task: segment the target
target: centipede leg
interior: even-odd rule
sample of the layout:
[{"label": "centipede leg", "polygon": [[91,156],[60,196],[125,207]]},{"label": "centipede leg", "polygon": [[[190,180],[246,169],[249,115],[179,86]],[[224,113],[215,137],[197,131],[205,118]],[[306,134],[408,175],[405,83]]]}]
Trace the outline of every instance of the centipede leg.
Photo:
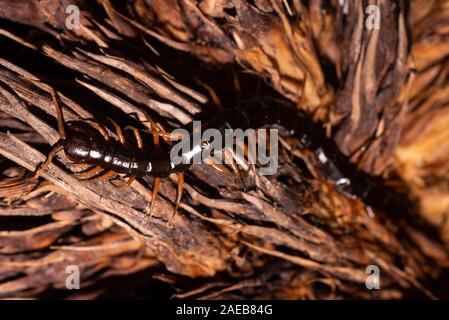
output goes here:
[{"label": "centipede leg", "polygon": [[126,140],[120,127],[114,120],[108,117],[107,119],[112,123],[115,128],[117,136],[118,136],[119,140],[122,145],[126,145]]},{"label": "centipede leg", "polygon": [[229,176],[231,176],[233,175],[224,165],[213,162],[209,162],[211,163],[206,163],[216,170]]},{"label": "centipede leg", "polygon": [[110,137],[105,128],[99,124],[90,120],[84,120],[84,122],[88,123],[90,125],[97,130],[98,130],[105,140],[108,141],[110,140]]},{"label": "centipede leg", "polygon": [[[241,150],[243,150],[243,156],[249,160],[247,161],[255,160],[250,158],[249,152],[248,145],[242,141],[237,141],[237,147]],[[252,158],[252,155],[251,156]]]},{"label": "centipede leg", "polygon": [[33,179],[37,179],[48,167],[51,163],[53,159],[63,148],[63,141],[61,140],[59,140],[54,146],[50,153],[48,155],[45,162],[42,165],[36,172],[33,177]]},{"label": "centipede leg", "polygon": [[143,111],[145,117],[150,124],[149,127],[152,131],[155,127],[156,129],[156,122],[152,119],[150,115],[146,110],[142,110],[142,113]]},{"label": "centipede leg", "polygon": [[161,148],[160,147],[160,136],[158,135],[153,135],[153,142],[157,149]]},{"label": "centipede leg", "polygon": [[237,165],[237,164],[233,162],[234,163],[230,164],[231,167],[234,173],[239,179],[240,182],[242,186],[244,191],[246,192],[247,188],[247,186],[241,174],[240,170]]},{"label": "centipede leg", "polygon": [[135,181],[136,177],[137,176],[130,176],[125,184],[125,185],[129,186]]},{"label": "centipede leg", "polygon": [[61,140],[65,140],[66,139],[66,135],[64,125],[64,121],[63,117],[62,110],[57,100],[56,92],[55,91],[50,85],[40,82],[41,81],[34,79],[30,79],[33,81],[38,83],[47,90],[50,94],[52,98],[53,105],[55,106],[57,118],[58,126],[58,132]]},{"label": "centipede leg", "polygon": [[152,134],[154,136],[158,136],[163,138],[167,141],[178,141],[182,139],[183,138],[182,135],[178,134],[177,135],[169,132],[164,131],[150,130],[143,129],[142,131],[145,132]]},{"label": "centipede leg", "polygon": [[164,129],[161,124],[158,123],[154,121],[148,113],[144,110],[143,112],[147,120],[150,124],[150,128],[149,130],[145,129],[141,131],[149,133],[153,135],[153,140],[155,145],[157,144],[156,139],[156,137],[158,141],[160,136],[161,137],[168,143],[172,141],[178,141],[184,138],[180,135],[175,135],[164,130]]},{"label": "centipede leg", "polygon": [[172,217],[174,217],[176,215],[179,205],[180,204],[183,192],[184,176],[184,172],[180,172],[182,173],[178,173],[178,179],[177,194],[174,211]]},{"label": "centipede leg", "polygon": [[132,130],[134,134],[137,144],[138,148],[141,149],[143,148],[143,142],[140,134],[137,128],[136,128],[132,126],[129,126],[125,127],[125,130]]},{"label": "centipede leg", "polygon": [[225,155],[230,157],[230,162],[229,164],[235,175],[238,177],[241,184],[245,192],[247,190],[247,186],[241,174],[240,170],[238,166],[234,161],[230,151],[228,149],[224,149],[223,151],[225,154]]},{"label": "centipede leg", "polygon": [[51,88],[51,94],[53,103],[56,109],[58,125],[58,132],[61,139],[64,140],[66,139],[66,135],[64,125],[63,114],[56,97],[56,94],[53,88],[49,87],[50,90]]},{"label": "centipede leg", "polygon": [[130,176],[126,181],[122,181],[118,183],[112,183],[115,187],[119,188],[128,187],[135,181],[136,177],[137,176]]},{"label": "centipede leg", "polygon": [[[156,198],[158,193],[160,182],[160,178],[155,178],[154,180],[152,193],[150,205],[150,217],[152,217],[154,207]],[[127,126],[124,130],[132,130],[136,139],[138,148],[141,149],[143,148],[143,142],[140,134],[137,128],[131,126]],[[155,141],[155,145],[157,142],[157,146],[159,146],[159,139],[154,137],[153,138]]]},{"label": "centipede leg", "polygon": [[85,172],[83,171],[90,169],[88,168],[92,167],[85,163],[79,163],[71,161],[69,161],[68,164],[71,167],[75,169],[74,174],[78,173]]},{"label": "centipede leg", "polygon": [[95,166],[93,167],[88,169],[84,171],[75,173],[75,176],[79,179],[87,179],[91,178],[103,170],[101,166]]},{"label": "centipede leg", "polygon": [[50,86],[37,80],[32,79],[32,81],[38,82],[41,86],[45,88],[51,95],[53,104],[56,110],[57,119],[58,127],[58,132],[60,139],[54,146],[52,150],[47,157],[45,162],[42,165],[36,172],[33,177],[33,179],[37,179],[48,167],[51,163],[53,158],[63,149],[64,140],[66,139],[66,134],[64,126],[64,121],[63,117],[62,110],[58,102],[55,90]]},{"label": "centipede leg", "polygon": [[101,175],[92,179],[88,179],[91,181],[101,181],[106,180],[113,177],[117,175],[116,171],[110,170]]},{"label": "centipede leg", "polygon": [[242,177],[239,169],[235,162],[233,161],[232,157],[231,152],[226,149],[223,152],[225,156],[230,158],[225,162],[229,162],[230,165],[233,172],[233,173],[228,170],[225,165],[217,163],[211,161],[207,163],[209,165],[215,169],[216,170],[229,176],[237,176],[244,190],[246,191],[247,188],[245,183]]}]

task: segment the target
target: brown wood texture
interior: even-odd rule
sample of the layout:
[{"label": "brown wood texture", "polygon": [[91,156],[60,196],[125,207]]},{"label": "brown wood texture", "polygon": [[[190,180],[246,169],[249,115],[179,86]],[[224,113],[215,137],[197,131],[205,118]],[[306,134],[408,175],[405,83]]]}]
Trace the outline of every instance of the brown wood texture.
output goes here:
[{"label": "brown wood texture", "polygon": [[[449,156],[448,67],[449,7],[447,1],[378,1],[178,0],[92,1],[44,0],[14,1],[0,0],[0,287],[0,298],[136,298],[149,297],[216,299],[224,298],[261,299],[398,299],[410,297],[447,298],[449,210],[448,171]],[[279,154],[279,171],[273,176],[260,176],[246,163],[240,167],[248,189],[244,190],[239,180],[205,165],[194,165],[186,174],[185,191],[178,213],[172,218],[176,187],[176,174],[162,180],[152,217],[148,212],[153,178],[136,179],[130,187],[119,188],[110,181],[79,181],[73,173],[83,169],[60,154],[38,181],[30,177],[59,138],[53,101],[44,84],[54,87],[66,121],[92,118],[105,125],[115,139],[114,128],[106,118],[113,118],[121,125],[149,129],[146,113],[167,130],[181,127],[199,118],[212,116],[219,108],[232,107],[242,100],[264,94],[288,101],[303,111],[332,138],[349,163],[367,174],[376,176],[413,205],[407,213],[372,208],[361,199],[339,192],[330,179],[317,169],[310,150],[294,149],[295,139],[283,139]],[[381,271],[381,290],[366,290],[366,266],[377,265]],[[80,267],[81,290],[66,290],[67,268],[70,264]],[[378,29],[366,29],[367,5],[378,5],[382,27]],[[80,28],[66,28],[67,6],[73,4],[80,8]],[[152,135],[143,133],[144,141],[151,145]]]}]

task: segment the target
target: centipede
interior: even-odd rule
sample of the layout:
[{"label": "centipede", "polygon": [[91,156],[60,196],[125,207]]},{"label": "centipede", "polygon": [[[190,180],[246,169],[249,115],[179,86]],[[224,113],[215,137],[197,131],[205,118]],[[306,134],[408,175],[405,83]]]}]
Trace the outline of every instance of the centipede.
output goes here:
[{"label": "centipede", "polygon": [[150,176],[155,177],[150,205],[150,210],[152,214],[160,183],[160,179],[167,177],[174,172],[178,174],[178,191],[174,213],[176,212],[182,197],[185,165],[175,166],[170,160],[169,153],[159,149],[159,137],[170,137],[170,133],[156,129],[152,132],[154,142],[157,149],[150,152],[144,152],[144,144],[140,133],[137,128],[130,126],[125,127],[133,132],[136,141],[137,149],[131,149],[120,126],[113,119],[108,118],[115,128],[117,139],[112,138],[104,126],[98,122],[88,119],[64,122],[62,110],[57,99],[56,92],[49,85],[44,85],[51,94],[57,117],[59,139],[54,145],[43,164],[38,169],[32,178],[37,179],[48,167],[56,155],[63,151],[68,159],[76,164],[86,164],[89,168],[77,174],[78,178],[89,180],[107,180],[118,174],[124,174],[128,176],[126,185],[130,186],[136,178]]},{"label": "centipede", "polygon": [[[150,151],[144,150],[142,138],[137,128],[128,126],[123,129],[132,131],[137,148],[130,148],[122,129],[113,119],[108,118],[114,127],[116,137],[112,137],[103,125],[93,120],[64,121],[62,110],[58,102],[56,92],[48,86],[56,112],[59,140],[54,144],[44,163],[38,167],[33,177],[38,178],[48,167],[59,152],[64,152],[67,158],[75,163],[89,165],[87,169],[76,175],[84,179],[107,180],[119,174],[128,176],[125,185],[129,186],[135,179],[149,176],[154,178],[149,211],[153,212],[161,179],[175,173],[178,179],[173,215],[177,212],[183,193],[184,173],[192,164],[190,160],[197,154],[201,153],[211,145],[211,141],[203,139],[194,143],[191,135],[183,138],[191,142],[189,150],[180,154],[181,162],[175,163],[170,156],[170,150],[160,149],[160,138],[176,140],[180,138],[154,125],[147,132],[153,135],[155,149]],[[356,169],[340,151],[333,141],[325,137],[323,132],[312,122],[306,114],[283,101],[268,97],[255,99],[247,99],[234,107],[221,109],[202,127],[203,131],[213,127],[223,133],[227,129],[240,129],[272,127],[282,128],[280,135],[297,138],[299,148],[310,150],[314,164],[323,174],[331,179],[337,190],[351,197],[358,197],[375,207],[387,207],[407,211],[408,205],[396,191],[383,185],[378,179]],[[232,171],[243,181],[236,163],[231,163]],[[216,169],[221,170],[218,166],[212,164]]]}]

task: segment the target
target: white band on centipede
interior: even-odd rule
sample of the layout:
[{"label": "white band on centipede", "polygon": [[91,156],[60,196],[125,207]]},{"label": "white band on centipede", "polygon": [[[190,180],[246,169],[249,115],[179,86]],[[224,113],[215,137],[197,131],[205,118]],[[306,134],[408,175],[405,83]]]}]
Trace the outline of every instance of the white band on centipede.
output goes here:
[{"label": "white band on centipede", "polygon": [[[192,135],[186,129],[177,129],[173,131],[174,138],[180,135],[184,138],[173,147],[170,152],[170,157],[171,161],[174,165],[187,164],[201,164],[205,159],[212,158],[216,164],[231,164],[233,159],[224,155],[222,151],[226,149],[232,152],[233,157],[238,164],[245,162],[249,164],[259,164],[258,172],[262,175],[272,175],[276,173],[278,168],[278,144],[279,136],[278,129],[248,129],[244,131],[241,129],[228,129],[222,130],[211,128],[201,131],[201,121],[194,121],[193,126]],[[269,147],[267,147],[267,140],[269,140]],[[245,152],[247,156],[245,161]],[[266,138],[268,133],[269,139]]]}]

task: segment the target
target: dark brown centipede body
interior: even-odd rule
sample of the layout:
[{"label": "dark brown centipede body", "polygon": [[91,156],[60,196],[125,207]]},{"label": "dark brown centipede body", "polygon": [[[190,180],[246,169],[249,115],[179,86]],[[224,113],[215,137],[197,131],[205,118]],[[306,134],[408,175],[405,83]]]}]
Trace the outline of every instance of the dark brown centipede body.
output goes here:
[{"label": "dark brown centipede body", "polygon": [[67,137],[63,142],[64,151],[68,158],[73,161],[79,163],[84,163],[99,166],[105,170],[111,170],[117,173],[127,174],[138,177],[150,176],[161,177],[167,177],[172,171],[169,155],[166,151],[158,150],[153,150],[150,152],[145,152],[141,150],[132,150],[117,141],[113,139],[106,140],[96,129],[82,121],[66,122],[66,126],[68,134]]},{"label": "dark brown centipede body", "polygon": [[168,176],[174,172],[178,174],[178,193],[175,203],[175,213],[180,202],[183,189],[183,166],[175,167],[171,161],[169,153],[159,149],[159,136],[170,136],[170,134],[157,129],[153,133],[153,139],[156,149],[148,153],[145,149],[139,131],[133,127],[124,128],[133,130],[137,145],[137,149],[133,148],[127,143],[121,128],[114,120],[110,119],[116,130],[117,140],[113,139],[101,124],[88,120],[64,122],[63,116],[54,91],[51,87],[46,86],[52,97],[56,110],[60,140],[54,145],[45,162],[36,172],[34,176],[36,178],[40,176],[50,164],[53,158],[62,150],[71,161],[80,164],[92,165],[88,169],[78,174],[78,177],[100,180],[111,178],[117,174],[125,174],[130,177],[125,185],[130,185],[136,177],[150,176],[154,177],[150,212],[152,212],[159,187],[160,179]]},{"label": "dark brown centipede body", "polygon": [[[36,172],[35,177],[39,176],[48,166],[56,154],[62,150],[70,160],[92,166],[88,171],[81,174],[89,177],[100,174],[96,179],[107,179],[118,173],[129,175],[128,185],[137,177],[151,176],[155,177],[153,187],[150,212],[152,211],[159,187],[159,179],[166,177],[172,173],[178,173],[178,194],[175,205],[175,213],[180,202],[183,189],[183,172],[191,166],[190,160],[195,153],[201,153],[210,145],[210,141],[200,140],[195,142],[191,133],[189,137],[185,137],[183,143],[190,144],[189,149],[180,155],[181,159],[189,159],[180,163],[171,158],[171,152],[159,149],[158,136],[172,137],[170,133],[159,131],[152,131],[156,150],[145,150],[139,133],[136,128],[127,128],[133,130],[138,149],[130,148],[120,127],[114,121],[110,119],[115,127],[118,140],[111,138],[105,128],[98,123],[84,120],[64,123],[61,110],[57,102],[55,92],[50,88],[53,100],[57,113],[60,140],[56,143],[43,166]],[[223,109],[202,127],[202,131],[212,128],[220,130],[224,139],[226,129],[254,129],[270,126],[276,126],[280,128],[283,135],[294,136],[298,138],[300,148],[307,148],[315,153],[314,163],[323,172],[325,177],[330,177],[341,192],[368,200],[374,206],[378,205],[379,199],[386,200],[389,206],[396,209],[405,210],[401,197],[397,196],[394,191],[386,189],[369,177],[350,166],[347,160],[339,151],[332,141],[324,137],[323,133],[302,113],[295,108],[288,106],[284,103],[274,99],[254,99],[245,101],[235,108]],[[235,163],[233,167],[234,172],[239,173]]]}]

